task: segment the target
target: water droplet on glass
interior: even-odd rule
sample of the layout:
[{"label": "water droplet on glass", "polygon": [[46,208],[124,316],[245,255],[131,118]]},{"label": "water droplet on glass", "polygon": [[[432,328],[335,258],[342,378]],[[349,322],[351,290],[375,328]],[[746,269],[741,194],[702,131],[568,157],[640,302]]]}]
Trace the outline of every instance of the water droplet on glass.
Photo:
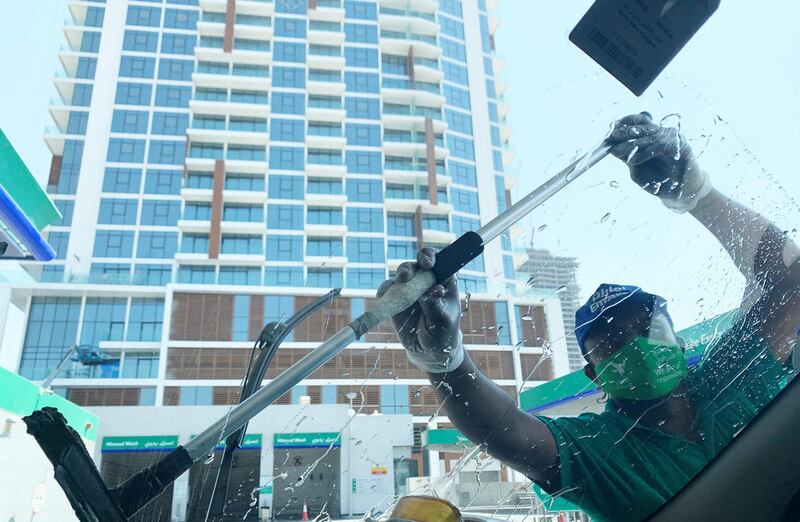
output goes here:
[{"label": "water droplet on glass", "polygon": [[547,224],[543,224],[537,228],[537,231],[540,232],[544,231],[547,227],[548,226]]},{"label": "water droplet on glass", "polygon": [[212,463],[214,460],[215,456],[215,452],[212,450],[208,455],[203,463],[207,465]]},{"label": "water droplet on glass", "polygon": [[464,307],[462,311],[461,312],[460,316],[463,317],[465,316],[469,309],[470,302],[471,298],[471,294],[470,292],[466,292],[464,298]]},{"label": "water droplet on glass", "polygon": [[617,188],[619,187],[619,183],[617,181],[613,180],[611,182],[610,180],[609,186],[612,188]]}]

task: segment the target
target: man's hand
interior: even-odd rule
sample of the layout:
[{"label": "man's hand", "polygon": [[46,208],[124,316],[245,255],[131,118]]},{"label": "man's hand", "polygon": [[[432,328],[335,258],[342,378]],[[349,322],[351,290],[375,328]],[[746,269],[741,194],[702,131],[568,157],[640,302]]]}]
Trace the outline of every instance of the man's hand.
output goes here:
[{"label": "man's hand", "polygon": [[[435,285],[413,305],[392,318],[393,325],[411,361],[418,367],[431,373],[445,373],[453,370],[461,364],[464,358],[464,352],[460,327],[460,304],[455,275],[441,284]],[[396,277],[385,281],[377,290],[378,299],[396,282],[408,282],[418,270],[429,270],[435,265],[435,251],[430,248],[423,248],[417,252],[417,262],[403,262],[398,268]]]},{"label": "man's hand", "polygon": [[650,113],[643,113],[627,116],[617,121],[606,142],[614,146],[611,150],[611,154],[625,162],[630,170],[631,179],[648,192],[659,197],[664,205],[677,212],[681,213],[693,210],[697,203],[711,191],[712,187],[707,175],[699,166],[692,150],[684,136],[678,133],[677,129],[654,124]]}]

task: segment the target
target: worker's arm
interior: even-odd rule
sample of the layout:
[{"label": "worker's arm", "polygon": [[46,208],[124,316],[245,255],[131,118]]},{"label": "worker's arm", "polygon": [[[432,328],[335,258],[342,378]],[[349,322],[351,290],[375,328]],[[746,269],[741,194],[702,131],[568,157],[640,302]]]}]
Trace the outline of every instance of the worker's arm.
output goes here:
[{"label": "worker's arm", "polygon": [[[428,373],[451,422],[475,444],[485,446],[488,453],[552,490],[558,489],[559,469],[556,444],[552,434],[542,421],[519,410],[514,400],[498,386],[480,372],[464,349],[460,327],[460,303],[455,276],[442,284],[437,284],[410,308],[393,317],[393,324],[411,362]],[[410,280],[417,270],[429,270],[435,263],[435,252],[426,247],[418,252],[416,263],[403,263],[398,269],[396,277],[383,283],[378,291],[378,298],[393,284]]]},{"label": "worker's arm", "polygon": [[628,164],[632,179],[645,190],[659,197],[664,205],[678,212],[688,212],[713,234],[725,249],[741,273],[745,276],[747,284],[741,309],[743,313],[751,312],[753,328],[758,328],[773,346],[773,353],[783,361],[789,356],[786,343],[788,336],[794,340],[800,316],[800,271],[797,264],[800,248],[767,218],[726,196],[712,186],[708,174],[701,169],[687,140],[674,129],[654,124],[648,113],[626,116],[618,121],[608,140],[616,144],[611,153]]}]

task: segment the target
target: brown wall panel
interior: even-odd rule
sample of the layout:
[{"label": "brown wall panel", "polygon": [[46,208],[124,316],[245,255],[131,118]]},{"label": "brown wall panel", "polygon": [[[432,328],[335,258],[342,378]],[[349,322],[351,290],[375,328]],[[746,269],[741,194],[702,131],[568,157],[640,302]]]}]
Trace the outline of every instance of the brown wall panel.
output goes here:
[{"label": "brown wall panel", "polygon": [[212,202],[211,209],[211,221],[209,237],[209,250],[208,255],[209,259],[217,259],[219,255],[221,239],[221,225],[223,197],[224,179],[224,160],[216,160],[214,169]]},{"label": "brown wall panel", "polygon": [[62,155],[54,155],[51,159],[51,164],[49,174],[48,182],[48,186],[57,186],[59,181],[62,162]]},{"label": "brown wall panel", "polygon": [[540,363],[542,356],[538,354],[520,354],[521,371],[523,380],[534,381],[548,381],[553,379],[552,361],[548,359]]},{"label": "brown wall panel", "polygon": [[[328,339],[351,322],[350,300],[339,298],[308,316],[294,331],[294,340],[299,341],[321,342]],[[297,296],[294,300],[295,313],[318,299],[311,296]]]},{"label": "brown wall panel", "polygon": [[[463,341],[465,345],[484,344],[496,344],[497,340],[497,322],[494,302],[470,301],[469,306],[461,319],[461,328],[463,336]],[[463,311],[466,303],[462,300],[461,307]]]},{"label": "brown wall panel", "polygon": [[223,47],[224,52],[228,53],[232,52],[234,31],[235,15],[235,7],[236,0],[227,0],[225,16],[225,25]]},{"label": "brown wall panel", "polygon": [[438,205],[438,197],[436,177],[435,135],[434,135],[433,120],[430,118],[425,118],[426,150],[426,163],[428,178],[428,182],[429,200],[432,205]]},{"label": "brown wall panel", "polygon": [[224,294],[208,294],[176,293],[173,297],[173,303],[170,338],[177,340],[219,341],[230,341],[232,337],[233,307],[233,296]]},{"label": "brown wall panel", "polygon": [[141,389],[137,387],[82,387],[80,388],[67,388],[67,399],[72,402],[80,406],[139,406],[140,394]]},{"label": "brown wall panel", "polygon": [[537,347],[542,346],[544,342],[548,339],[546,324],[544,307],[539,305],[534,305],[530,306],[517,306],[518,312],[517,317],[520,318],[522,334],[523,338],[522,343],[523,346]]},{"label": "brown wall panel", "polygon": [[249,312],[248,337],[251,341],[255,341],[259,335],[264,326],[264,306],[265,300],[263,295],[251,295],[249,301]]}]

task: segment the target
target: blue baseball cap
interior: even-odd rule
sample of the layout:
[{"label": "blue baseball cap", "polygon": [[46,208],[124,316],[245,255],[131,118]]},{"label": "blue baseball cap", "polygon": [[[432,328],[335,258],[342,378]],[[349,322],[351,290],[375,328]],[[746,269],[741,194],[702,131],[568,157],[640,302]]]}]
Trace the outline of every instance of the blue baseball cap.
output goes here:
[{"label": "blue baseball cap", "polygon": [[624,302],[642,306],[650,305],[666,314],[671,325],[672,321],[666,310],[666,300],[658,295],[647,293],[637,286],[610,284],[605,283],[600,285],[587,302],[576,311],[575,315],[576,325],[575,333],[580,349],[584,352],[584,340],[594,325],[596,320],[601,317],[609,310]]}]

